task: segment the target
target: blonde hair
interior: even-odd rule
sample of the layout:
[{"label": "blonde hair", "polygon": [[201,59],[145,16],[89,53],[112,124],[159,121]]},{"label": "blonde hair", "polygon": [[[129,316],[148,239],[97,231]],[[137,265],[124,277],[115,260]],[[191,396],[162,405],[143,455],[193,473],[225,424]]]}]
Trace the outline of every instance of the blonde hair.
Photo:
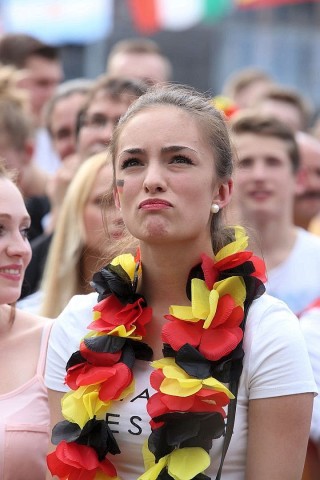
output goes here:
[{"label": "blonde hair", "polygon": [[[83,212],[95,181],[99,172],[103,167],[111,162],[110,156],[106,151],[93,156],[84,162],[79,168],[67,191],[58,220],[47,260],[41,287],[44,293],[44,297],[41,312],[42,315],[54,318],[61,312],[73,295],[81,293],[81,269],[82,257],[85,252],[86,236],[83,218]],[[106,191],[107,195],[111,193]]]},{"label": "blonde hair", "polygon": [[9,170],[7,169],[5,160],[1,157],[0,158],[0,179],[7,179],[9,180],[16,185],[17,185],[17,176],[16,171]]}]

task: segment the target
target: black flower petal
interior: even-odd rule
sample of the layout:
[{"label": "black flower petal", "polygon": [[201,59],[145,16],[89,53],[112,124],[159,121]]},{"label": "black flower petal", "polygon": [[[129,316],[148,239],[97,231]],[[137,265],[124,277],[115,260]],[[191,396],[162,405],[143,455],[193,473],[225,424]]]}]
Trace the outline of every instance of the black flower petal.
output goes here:
[{"label": "black flower petal", "polygon": [[86,361],[86,359],[81,355],[80,351],[75,351],[70,357],[66,365],[66,371],[71,367],[72,367],[79,364],[87,362]]},{"label": "black flower petal", "polygon": [[[157,480],[173,480],[173,477],[170,476],[168,472],[166,468],[166,466],[160,473],[158,477],[157,476]],[[210,477],[209,477],[202,473],[201,473],[197,475],[191,480],[210,480]]]},{"label": "black flower petal", "polygon": [[153,419],[156,422],[164,422],[164,425],[152,431],[148,442],[149,450],[155,455],[156,461],[171,452],[174,448],[191,447],[201,447],[209,452],[212,446],[212,440],[221,437],[225,431],[225,424],[224,419],[219,412],[197,413],[190,412],[186,413],[174,412],[162,415]]},{"label": "black flower petal", "polygon": [[98,302],[114,293],[122,304],[133,303],[136,299],[135,289],[134,288],[130,278],[126,271],[119,265],[114,266],[114,265],[109,264],[93,275],[93,278],[90,284],[96,290],[99,295],[98,298]]},{"label": "black flower petal", "polygon": [[94,449],[98,455],[99,461],[102,461],[108,453],[115,455],[120,453],[120,450],[110,428],[105,420],[97,420],[93,418],[86,423],[82,430],[80,428],[77,424],[66,421],[59,422],[53,429],[52,434],[52,443],[57,444],[65,439],[68,443],[75,442],[79,444],[88,446]]},{"label": "black flower petal", "polygon": [[78,424],[69,422],[66,420],[60,422],[55,425],[52,431],[52,435],[51,439],[52,443],[56,445],[60,442],[64,440],[68,442],[72,442],[76,441],[79,437],[81,433],[81,429]]},{"label": "black flower petal", "polygon": [[101,335],[103,336],[85,338],[84,343],[87,348],[94,352],[101,353],[114,353],[118,352],[122,348],[126,341],[126,339],[121,337],[109,335]]}]

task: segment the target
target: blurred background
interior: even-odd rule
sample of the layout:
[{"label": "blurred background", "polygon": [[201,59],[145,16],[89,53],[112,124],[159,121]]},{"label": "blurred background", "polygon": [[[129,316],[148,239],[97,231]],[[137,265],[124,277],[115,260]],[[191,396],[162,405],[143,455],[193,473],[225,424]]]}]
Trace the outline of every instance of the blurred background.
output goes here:
[{"label": "blurred background", "polygon": [[320,105],[320,0],[306,1],[288,0],[119,0],[1,0],[0,5],[1,32],[21,32],[31,34],[46,42],[60,47],[66,79],[81,77],[94,78],[105,71],[106,60],[111,47],[121,39],[143,36],[156,40],[173,65],[173,81],[189,84],[203,91],[211,90],[213,95],[219,94],[227,77],[234,72],[248,66],[259,67],[269,73],[280,83],[298,89],[310,100],[316,110]]}]

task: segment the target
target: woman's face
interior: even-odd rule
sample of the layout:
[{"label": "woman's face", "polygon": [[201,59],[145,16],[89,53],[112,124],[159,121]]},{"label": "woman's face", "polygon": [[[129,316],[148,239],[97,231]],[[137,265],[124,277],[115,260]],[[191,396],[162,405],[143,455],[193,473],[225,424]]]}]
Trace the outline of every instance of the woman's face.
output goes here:
[{"label": "woman's face", "polygon": [[27,236],[30,225],[30,218],[25,206],[22,196],[17,187],[9,180],[5,178],[0,178],[0,304],[13,303],[19,298],[22,284],[26,268],[31,259],[31,248]]},{"label": "woman's face", "polygon": [[218,181],[215,171],[213,152],[201,131],[200,125],[188,112],[173,106],[156,106],[139,113],[127,123],[120,134],[115,162],[117,186],[116,201],[121,208],[124,221],[131,234],[142,241],[155,242],[173,241],[180,242],[199,240],[207,245],[209,238],[210,208],[213,201],[221,207],[227,204],[230,192],[229,183],[223,184]]},{"label": "woman's face", "polygon": [[103,217],[105,218],[108,230],[108,233],[111,239],[119,238],[122,235],[124,226],[121,215],[118,209],[115,207],[113,198],[110,194],[110,199],[103,212],[101,207],[104,205],[103,201],[107,191],[112,191],[113,176],[112,167],[111,165],[107,165],[98,172],[84,210],[84,223],[86,235],[86,246],[89,250],[101,253],[105,251],[105,234]]}]

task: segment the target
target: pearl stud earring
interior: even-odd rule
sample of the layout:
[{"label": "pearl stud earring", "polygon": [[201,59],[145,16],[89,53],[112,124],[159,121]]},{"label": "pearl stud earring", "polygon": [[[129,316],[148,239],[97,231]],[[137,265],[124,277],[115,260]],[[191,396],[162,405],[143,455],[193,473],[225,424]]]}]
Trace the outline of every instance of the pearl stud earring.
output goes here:
[{"label": "pearl stud earring", "polygon": [[219,205],[215,203],[214,202],[211,206],[211,212],[214,214],[218,213],[220,209]]}]

